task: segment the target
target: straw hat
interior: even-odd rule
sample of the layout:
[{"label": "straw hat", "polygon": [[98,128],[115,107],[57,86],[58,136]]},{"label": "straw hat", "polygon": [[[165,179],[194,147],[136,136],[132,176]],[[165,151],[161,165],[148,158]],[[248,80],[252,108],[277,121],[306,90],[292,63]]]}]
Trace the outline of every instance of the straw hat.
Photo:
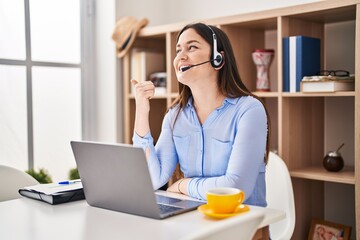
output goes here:
[{"label": "straw hat", "polygon": [[132,45],[137,35],[141,28],[145,27],[148,23],[148,19],[144,18],[138,21],[138,20],[133,17],[130,16],[119,19],[116,23],[112,38],[115,42],[117,47],[117,57],[121,58],[122,57],[126,54]]}]

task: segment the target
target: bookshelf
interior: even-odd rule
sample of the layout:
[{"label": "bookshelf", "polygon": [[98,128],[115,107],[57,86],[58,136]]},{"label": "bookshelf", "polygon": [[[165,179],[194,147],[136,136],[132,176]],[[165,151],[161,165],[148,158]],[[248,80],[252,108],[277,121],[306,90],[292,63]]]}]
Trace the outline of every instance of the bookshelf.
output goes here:
[{"label": "bookshelf", "polygon": [[[340,1],[328,0],[296,6],[211,19],[200,20],[205,23],[218,26],[228,34],[236,54],[239,71],[242,79],[249,89],[263,99],[270,113],[270,118],[272,126],[271,148],[277,151],[289,168],[293,183],[296,208],[296,225],[293,239],[306,239],[310,226],[311,219],[316,218],[325,219],[328,215],[325,205],[330,199],[326,197],[327,185],[333,183],[351,186],[352,198],[347,201],[340,200],[339,205],[347,205],[351,204],[352,214],[348,219],[355,219],[350,223],[344,223],[353,227],[352,235],[353,239],[360,239],[360,211],[355,211],[360,205],[360,192],[354,187],[360,184],[360,148],[360,127],[360,76],[360,0],[348,0]],[[340,42],[339,46],[345,47],[346,52],[352,52],[339,62],[349,62],[348,66],[351,72],[355,74],[355,91],[328,93],[295,93],[283,92],[282,59],[282,38],[297,35],[303,35],[321,39],[321,68],[334,67],[343,67],[332,63],[327,44],[333,40],[331,36],[341,34],[341,25],[350,23],[351,38],[349,44]],[[147,49],[164,54],[166,64],[167,84],[166,93],[155,97],[151,102],[150,124],[155,141],[159,134],[164,113],[177,95],[177,80],[172,66],[172,62],[175,56],[175,43],[177,34],[187,22],[149,27],[142,29],[132,48]],[[135,103],[130,84],[131,58],[131,52],[122,61],[123,66],[124,132],[124,141],[130,144],[133,130]],[[276,51],[270,70],[270,92],[255,92],[256,84],[256,68],[251,57],[252,50],[270,47]],[[337,133],[339,139],[351,139],[346,143],[347,148],[342,150],[346,167],[339,173],[327,172],[322,166],[322,159],[328,151],[336,149],[339,142],[334,137],[334,133],[328,129],[336,124],[347,126],[345,133]],[[342,104],[347,104],[345,114],[341,114],[340,121],[334,116],[339,109],[343,113]],[[340,25],[340,33],[327,26]],[[328,31],[336,31],[329,35]]]}]

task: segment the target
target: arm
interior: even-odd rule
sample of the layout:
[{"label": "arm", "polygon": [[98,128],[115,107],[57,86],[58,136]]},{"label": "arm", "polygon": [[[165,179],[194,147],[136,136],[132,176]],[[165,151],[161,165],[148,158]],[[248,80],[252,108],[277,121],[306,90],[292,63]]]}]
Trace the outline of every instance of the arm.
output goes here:
[{"label": "arm", "polygon": [[133,142],[135,146],[141,147],[145,150],[149,149],[148,158],[147,156],[148,165],[154,189],[158,189],[168,182],[174,171],[178,162],[176,151],[172,138],[172,132],[170,122],[170,113],[167,113],[164,118],[162,126],[162,130],[158,140],[155,147],[154,145],[152,136],[149,131],[144,137],[139,136],[135,131],[133,137]]}]

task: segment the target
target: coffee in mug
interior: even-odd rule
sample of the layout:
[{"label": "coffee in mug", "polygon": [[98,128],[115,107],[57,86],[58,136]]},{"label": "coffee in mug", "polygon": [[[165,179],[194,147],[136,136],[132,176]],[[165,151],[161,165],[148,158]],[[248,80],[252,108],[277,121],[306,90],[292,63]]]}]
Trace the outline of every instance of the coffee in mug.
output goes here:
[{"label": "coffee in mug", "polygon": [[214,213],[227,214],[235,212],[236,208],[240,205],[241,205],[245,198],[245,196],[244,192],[239,189],[235,188],[223,187],[225,188],[217,188],[209,190],[206,194],[207,198],[207,204],[209,207]]}]

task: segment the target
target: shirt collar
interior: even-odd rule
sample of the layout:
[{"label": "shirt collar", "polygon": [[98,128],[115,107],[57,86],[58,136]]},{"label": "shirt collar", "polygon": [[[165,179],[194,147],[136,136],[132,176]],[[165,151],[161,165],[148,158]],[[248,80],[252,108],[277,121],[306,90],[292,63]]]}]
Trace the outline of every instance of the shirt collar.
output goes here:
[{"label": "shirt collar", "polygon": [[[232,98],[226,97],[224,100],[223,105],[216,109],[218,110],[222,109],[224,107],[228,104],[230,104],[234,105],[238,102],[240,98]],[[188,107],[191,109],[194,109],[193,98],[191,95],[188,101],[187,106]]]}]

